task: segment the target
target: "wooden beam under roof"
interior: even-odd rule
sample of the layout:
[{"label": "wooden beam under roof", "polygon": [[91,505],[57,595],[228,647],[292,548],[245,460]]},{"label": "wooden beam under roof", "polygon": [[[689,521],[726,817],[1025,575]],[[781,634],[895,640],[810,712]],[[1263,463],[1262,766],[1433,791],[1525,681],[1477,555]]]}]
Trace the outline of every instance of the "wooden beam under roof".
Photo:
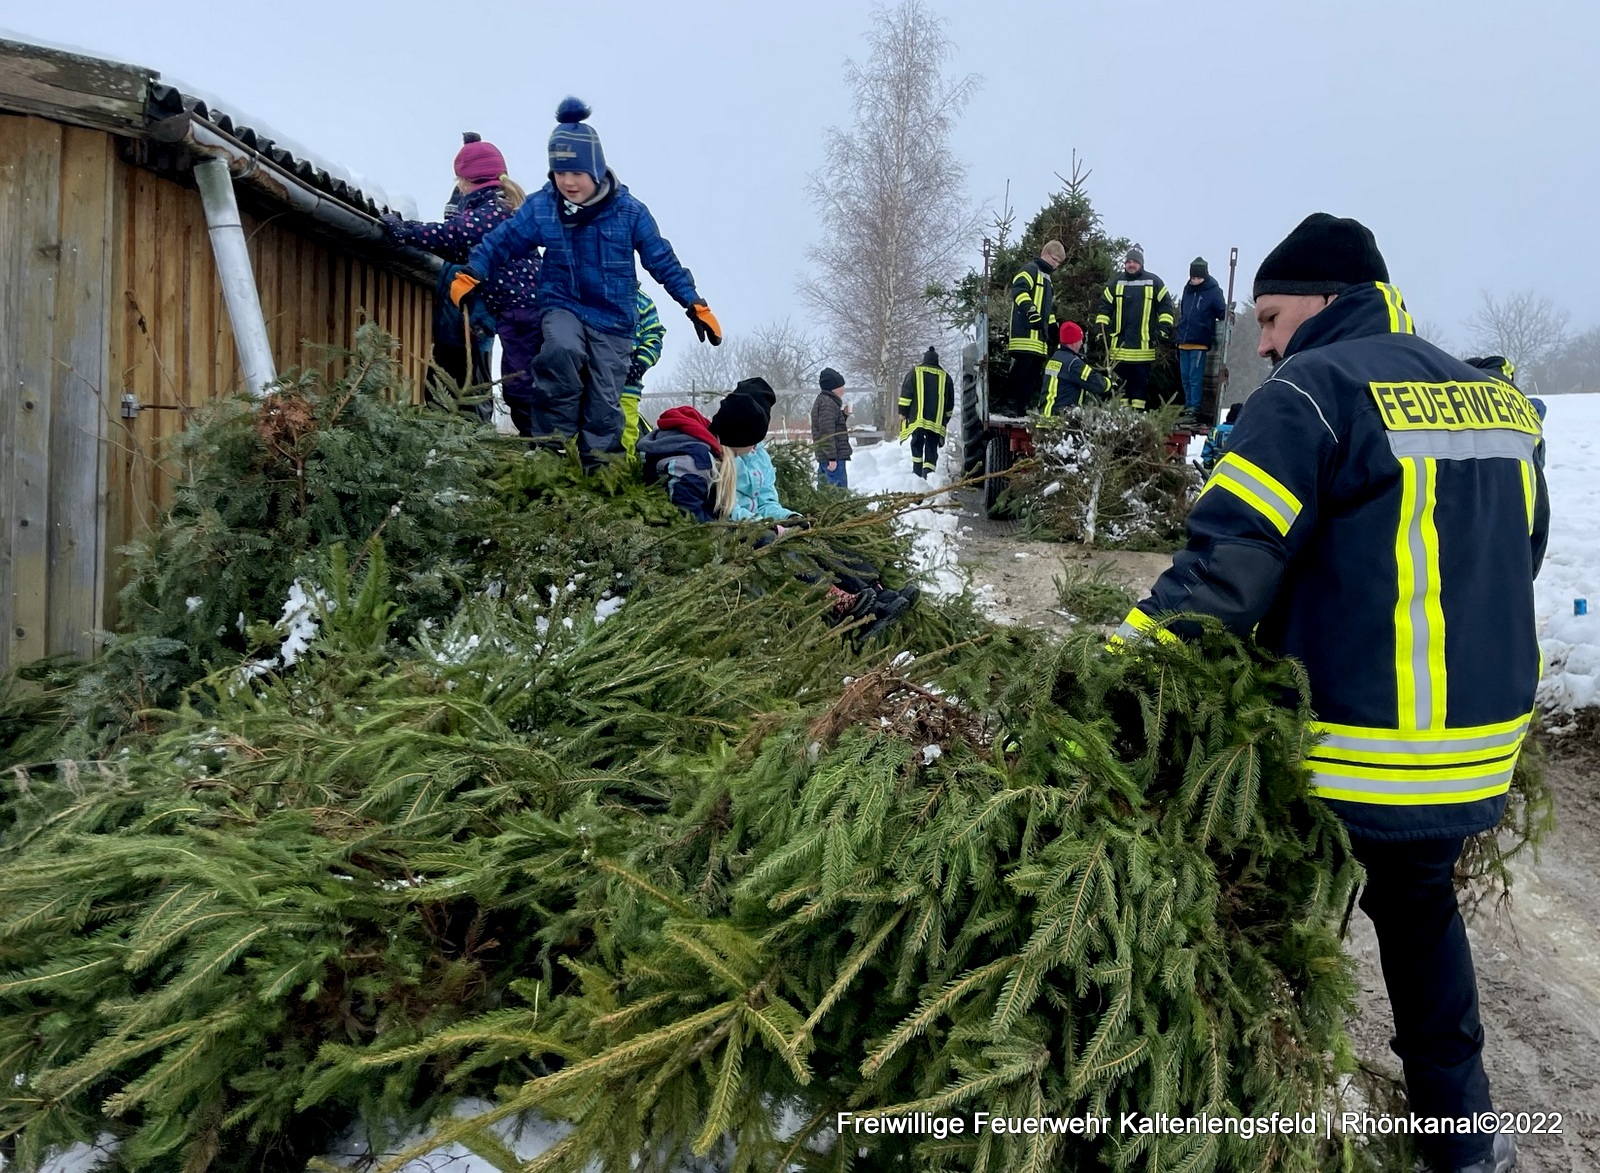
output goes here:
[{"label": "wooden beam under roof", "polygon": [[156,71],[30,44],[0,39],[0,110],[35,115],[61,122],[123,134],[143,131],[146,121],[146,97],[148,86],[160,77]]}]

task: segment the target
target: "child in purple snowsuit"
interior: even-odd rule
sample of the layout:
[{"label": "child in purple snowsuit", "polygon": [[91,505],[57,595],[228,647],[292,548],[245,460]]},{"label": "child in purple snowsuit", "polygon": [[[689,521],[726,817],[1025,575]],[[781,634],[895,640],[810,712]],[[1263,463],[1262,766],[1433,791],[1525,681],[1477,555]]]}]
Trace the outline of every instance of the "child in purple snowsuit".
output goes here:
[{"label": "child in purple snowsuit", "polygon": [[[484,237],[510,219],[526,198],[522,188],[509,178],[502,153],[492,144],[471,133],[454,160],[458,197],[445,221],[434,223],[405,221],[394,215],[384,220],[394,242],[423,249],[456,264],[463,262]],[[540,262],[536,252],[505,264],[484,287],[484,303],[502,344],[502,393],[519,431],[527,434],[528,404],[532,398],[531,362],[538,349],[538,317],[535,307],[536,283]],[[458,359],[448,342],[436,347],[435,362],[462,386],[489,381],[487,362],[469,365],[464,355]],[[444,305],[441,310],[456,317],[451,335],[460,335],[458,307]],[[466,344],[465,355],[472,355],[474,347]]]}]

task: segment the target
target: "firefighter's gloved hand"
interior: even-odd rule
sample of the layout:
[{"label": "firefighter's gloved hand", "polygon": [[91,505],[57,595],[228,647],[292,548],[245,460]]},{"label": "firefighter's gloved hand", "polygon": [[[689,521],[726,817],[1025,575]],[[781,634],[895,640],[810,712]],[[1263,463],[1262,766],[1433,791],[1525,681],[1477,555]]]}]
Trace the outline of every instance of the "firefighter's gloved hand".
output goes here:
[{"label": "firefighter's gloved hand", "polygon": [[482,279],[470,270],[462,266],[449,265],[446,272],[450,299],[453,305],[460,306],[465,298],[473,294],[480,284]]},{"label": "firefighter's gloved hand", "polygon": [[720,345],[723,335],[718,321],[705,301],[696,301],[685,312],[694,325],[699,340],[715,346]]}]

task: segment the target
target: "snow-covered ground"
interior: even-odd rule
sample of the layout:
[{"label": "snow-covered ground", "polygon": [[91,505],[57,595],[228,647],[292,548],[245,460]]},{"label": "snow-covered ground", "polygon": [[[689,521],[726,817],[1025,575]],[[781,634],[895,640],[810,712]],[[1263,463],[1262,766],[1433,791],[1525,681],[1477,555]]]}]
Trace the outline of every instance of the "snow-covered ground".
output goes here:
[{"label": "snow-covered ground", "polygon": [[[957,539],[961,516],[953,493],[930,498],[924,507],[904,515],[903,520],[915,533],[916,568],[927,586],[938,595],[959,595],[968,585],[969,577],[960,566]],[[857,447],[849,464],[850,489],[865,495],[888,493],[928,494],[950,484],[959,458],[954,438],[941,449],[939,465],[926,481],[914,475],[909,443],[890,441]]]},{"label": "snow-covered ground", "polygon": [[[1548,397],[1545,430],[1547,445],[1546,474],[1551,501],[1550,539],[1543,568],[1536,584],[1536,608],[1546,675],[1539,690],[1540,707],[1555,714],[1600,705],[1600,615],[1593,609],[1600,606],[1600,393]],[[1577,616],[1574,604],[1579,598],[1589,602],[1590,613]]]}]

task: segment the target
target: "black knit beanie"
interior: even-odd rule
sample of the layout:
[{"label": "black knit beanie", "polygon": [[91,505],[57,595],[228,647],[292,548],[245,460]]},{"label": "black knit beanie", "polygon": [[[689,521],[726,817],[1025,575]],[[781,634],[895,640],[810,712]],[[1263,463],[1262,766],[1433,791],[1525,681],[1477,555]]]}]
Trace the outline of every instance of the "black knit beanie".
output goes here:
[{"label": "black knit beanie", "polygon": [[1189,271],[1191,278],[1203,278],[1209,275],[1208,262],[1202,257],[1196,257],[1191,263]]},{"label": "black knit beanie", "polygon": [[1264,259],[1254,279],[1253,298],[1274,294],[1297,295],[1333,295],[1355,284],[1389,281],[1389,272],[1371,231],[1358,221],[1318,212],[1307,217]]},{"label": "black knit beanie", "polygon": [[710,429],[724,444],[736,447],[752,446],[764,440],[770,427],[770,414],[777,397],[766,380],[759,378],[743,379],[731,393],[724,398],[710,422]]},{"label": "black knit beanie", "polygon": [[822,391],[831,391],[845,386],[845,378],[836,370],[830,367],[822,370],[819,375],[819,386]]}]

